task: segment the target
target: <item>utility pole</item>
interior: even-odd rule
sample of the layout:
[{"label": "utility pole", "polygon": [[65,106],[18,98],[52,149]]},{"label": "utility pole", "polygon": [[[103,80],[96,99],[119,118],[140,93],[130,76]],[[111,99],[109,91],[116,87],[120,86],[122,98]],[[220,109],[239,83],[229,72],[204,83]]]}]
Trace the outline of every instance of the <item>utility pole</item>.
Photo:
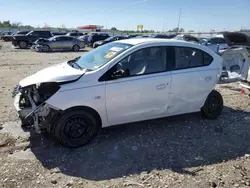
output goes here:
[{"label": "utility pole", "polygon": [[163,27],[163,32],[164,34],[165,26],[165,20],[164,18]]},{"label": "utility pole", "polygon": [[177,25],[178,31],[179,33],[179,29],[181,16],[182,9],[180,8],[179,16],[178,23],[178,27]]}]

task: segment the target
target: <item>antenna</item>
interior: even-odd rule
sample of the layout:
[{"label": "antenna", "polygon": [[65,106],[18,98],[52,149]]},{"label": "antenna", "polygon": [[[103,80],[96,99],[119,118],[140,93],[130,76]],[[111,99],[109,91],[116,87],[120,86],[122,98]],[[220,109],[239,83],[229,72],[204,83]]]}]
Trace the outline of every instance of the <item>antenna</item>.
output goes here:
[{"label": "antenna", "polygon": [[181,15],[182,9],[180,8],[179,16],[178,23],[178,27],[177,25],[178,31],[179,33],[179,28]]}]

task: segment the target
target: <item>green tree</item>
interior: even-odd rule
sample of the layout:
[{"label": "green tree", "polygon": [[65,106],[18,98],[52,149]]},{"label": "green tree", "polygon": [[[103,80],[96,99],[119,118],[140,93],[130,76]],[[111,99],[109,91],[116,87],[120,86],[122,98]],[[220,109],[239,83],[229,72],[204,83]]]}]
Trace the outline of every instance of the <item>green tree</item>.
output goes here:
[{"label": "green tree", "polygon": [[111,30],[116,31],[118,29],[116,27],[112,27]]}]

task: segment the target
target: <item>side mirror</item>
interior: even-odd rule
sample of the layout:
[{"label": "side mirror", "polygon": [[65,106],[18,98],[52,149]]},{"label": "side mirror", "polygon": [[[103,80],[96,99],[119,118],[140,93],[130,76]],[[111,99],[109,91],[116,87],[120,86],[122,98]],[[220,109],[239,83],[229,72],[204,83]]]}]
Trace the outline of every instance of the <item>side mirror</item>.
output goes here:
[{"label": "side mirror", "polygon": [[130,73],[128,69],[123,70],[121,69],[116,71],[112,73],[111,72],[111,77],[115,79],[122,78],[122,77],[126,77],[130,76]]}]

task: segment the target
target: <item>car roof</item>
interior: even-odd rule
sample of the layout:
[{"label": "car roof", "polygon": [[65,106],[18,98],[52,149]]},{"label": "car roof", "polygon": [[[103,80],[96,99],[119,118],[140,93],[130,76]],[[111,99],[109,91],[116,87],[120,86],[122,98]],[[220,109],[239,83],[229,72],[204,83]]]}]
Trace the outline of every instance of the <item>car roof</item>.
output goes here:
[{"label": "car roof", "polygon": [[138,45],[148,43],[146,44],[163,43],[165,45],[178,46],[188,47],[193,48],[201,49],[207,52],[212,50],[210,49],[205,46],[201,45],[197,43],[189,42],[181,40],[171,39],[152,38],[133,38],[131,39],[125,39],[117,41],[114,42],[117,43],[121,43],[135,45],[135,46]]},{"label": "car roof", "polygon": [[125,43],[133,45],[137,45],[143,43],[152,43],[159,42],[166,43],[187,44],[189,42],[183,41],[172,39],[168,39],[152,38],[132,38],[130,39],[120,40],[119,42]]}]

